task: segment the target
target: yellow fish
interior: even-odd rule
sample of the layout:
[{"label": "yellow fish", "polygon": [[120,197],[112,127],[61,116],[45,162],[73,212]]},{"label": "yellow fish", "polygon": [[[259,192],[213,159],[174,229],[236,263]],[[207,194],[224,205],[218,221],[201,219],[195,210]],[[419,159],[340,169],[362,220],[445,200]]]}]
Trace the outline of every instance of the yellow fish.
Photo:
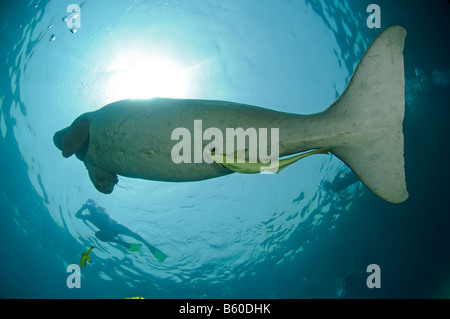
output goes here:
[{"label": "yellow fish", "polygon": [[126,297],[123,299],[146,299],[143,297],[137,296],[135,297]]},{"label": "yellow fish", "polygon": [[[243,163],[237,163],[237,159],[239,158],[239,151],[231,155],[227,154],[217,154],[213,151],[210,156],[215,162],[219,164],[223,167],[227,168],[235,172],[243,174],[251,174],[260,173],[264,170],[271,170],[269,166],[265,167],[263,163],[260,162],[252,163],[247,160]],[[285,168],[299,160],[311,155],[316,154],[329,154],[329,148],[321,148],[315,150],[296,155],[288,158],[280,159],[276,168],[276,172],[278,173]]]},{"label": "yellow fish", "polygon": [[83,251],[83,252],[80,259],[80,263],[82,268],[84,268],[86,264],[86,259],[90,264],[91,262],[91,261],[89,257],[90,252],[91,252],[94,247],[92,246],[87,252]]}]

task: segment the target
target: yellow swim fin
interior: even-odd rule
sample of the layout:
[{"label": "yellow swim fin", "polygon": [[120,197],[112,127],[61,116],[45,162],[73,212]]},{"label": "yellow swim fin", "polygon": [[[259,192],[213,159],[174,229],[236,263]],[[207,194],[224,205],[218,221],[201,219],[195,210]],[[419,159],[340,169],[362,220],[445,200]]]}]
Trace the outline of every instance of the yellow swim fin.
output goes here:
[{"label": "yellow swim fin", "polygon": [[[269,164],[260,162],[252,163],[247,160],[243,163],[237,163],[238,155],[237,151],[234,155],[220,154],[211,153],[210,157],[217,163],[224,167],[229,169],[235,172],[243,174],[251,174],[260,173],[265,170],[272,171],[273,167],[267,165]],[[318,154],[328,154],[329,150],[328,148],[321,148],[315,150],[303,153],[287,158],[279,159],[278,166],[276,172],[278,173],[285,168],[289,166],[299,160],[311,155]]]},{"label": "yellow swim fin", "polygon": [[91,252],[94,247],[92,245],[87,252],[83,251],[83,252],[80,259],[80,264],[82,268],[84,268],[86,264],[86,259],[90,264],[91,262],[91,261],[89,257],[90,252]]}]

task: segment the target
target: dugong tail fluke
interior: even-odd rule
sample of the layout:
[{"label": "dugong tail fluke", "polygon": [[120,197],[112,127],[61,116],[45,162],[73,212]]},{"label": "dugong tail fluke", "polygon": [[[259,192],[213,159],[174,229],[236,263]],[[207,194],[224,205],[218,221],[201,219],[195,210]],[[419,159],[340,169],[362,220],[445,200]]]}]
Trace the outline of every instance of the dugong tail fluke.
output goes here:
[{"label": "dugong tail fluke", "polygon": [[372,43],[359,64],[345,91],[341,96],[330,108],[325,111],[327,117],[336,118],[342,126],[347,137],[344,143],[340,142],[335,146],[330,147],[332,153],[346,163],[366,186],[376,194],[387,201],[393,203],[401,203],[409,197],[406,188],[403,149],[403,144],[404,92],[405,85],[404,76],[403,52],[406,30],[398,26],[394,26],[387,29]]},{"label": "dugong tail fluke", "polygon": [[[280,112],[249,105],[225,101],[156,98],[147,100],[125,100],[114,102],[95,111],[80,115],[70,126],[55,133],[53,142],[65,158],[74,154],[84,163],[94,186],[101,192],[107,194],[111,193],[118,181],[117,175],[152,180],[176,182],[197,181],[226,175],[234,172],[253,173],[260,169],[269,148],[276,159],[293,154],[290,159],[274,161],[283,168],[306,156],[330,152],[346,163],[366,186],[380,197],[389,202],[400,203],[407,199],[403,152],[404,82],[403,50],[406,32],[402,27],[394,26],[383,31],[365,53],[343,94],[326,110],[318,114],[302,115]],[[244,162],[232,166],[220,165],[217,159],[233,157],[236,151],[244,151],[255,165]],[[228,142],[234,143],[236,137],[239,148],[228,150]],[[254,145],[259,149],[259,164],[255,159]],[[294,155],[306,151],[311,151],[300,156]]]}]

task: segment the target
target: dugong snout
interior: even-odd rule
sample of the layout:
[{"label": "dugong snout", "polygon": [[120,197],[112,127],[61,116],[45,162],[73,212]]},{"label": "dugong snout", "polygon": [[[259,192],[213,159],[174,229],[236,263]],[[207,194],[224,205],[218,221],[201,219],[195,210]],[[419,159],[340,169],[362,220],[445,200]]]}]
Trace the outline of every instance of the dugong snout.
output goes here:
[{"label": "dugong snout", "polygon": [[88,113],[85,113],[77,118],[70,126],[63,129],[55,133],[53,137],[53,141],[55,145],[58,149],[62,151],[63,157],[67,158],[75,154],[79,159],[83,160],[85,154],[87,149],[87,145],[89,136],[89,120]]},{"label": "dugong snout", "polygon": [[58,149],[62,151],[62,155],[67,158],[75,154],[79,160],[83,161],[89,173],[90,179],[99,191],[105,194],[110,194],[113,190],[118,181],[116,174],[108,172],[91,164],[86,158],[89,147],[89,127],[90,113],[85,113],[77,118],[71,125],[55,133],[53,137],[53,142]]},{"label": "dugong snout", "polygon": [[65,135],[66,135],[69,128],[69,127],[66,128],[61,130],[55,133],[53,137],[53,141],[55,145],[58,149],[62,151],[63,149],[63,142]]}]

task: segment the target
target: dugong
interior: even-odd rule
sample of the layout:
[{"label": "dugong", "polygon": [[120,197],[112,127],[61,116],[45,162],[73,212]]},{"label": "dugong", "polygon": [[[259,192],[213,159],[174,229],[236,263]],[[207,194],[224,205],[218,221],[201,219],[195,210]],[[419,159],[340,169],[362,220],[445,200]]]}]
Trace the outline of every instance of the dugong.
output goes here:
[{"label": "dugong", "polygon": [[[278,148],[280,157],[291,155],[310,150],[326,150],[342,160],[370,190],[383,199],[392,203],[401,203],[409,197],[406,187],[403,151],[404,82],[403,50],[407,31],[399,26],[393,26],[382,32],[373,42],[361,60],[342,95],[323,112],[310,115],[302,115],[280,112],[255,106],[224,101],[185,99],[156,98],[145,100],[122,100],[107,105],[95,111],[82,114],[69,126],[55,133],[53,142],[66,158],[74,154],[85,164],[92,182],[98,191],[107,194],[111,193],[118,181],[117,175],[134,178],[175,182],[197,181],[226,175],[235,172],[226,166],[213,161],[177,162],[173,160],[173,148],[179,141],[174,138],[173,133],[178,127],[193,133],[197,128],[194,123],[201,123],[203,128],[214,128],[225,135],[227,128],[255,129],[278,128],[278,144],[269,139],[267,148]],[[199,152],[224,153],[225,149],[218,143],[212,147],[212,134],[209,139],[202,138],[200,144],[194,140],[184,152],[195,154]],[[250,147],[247,139],[245,147]]]}]

